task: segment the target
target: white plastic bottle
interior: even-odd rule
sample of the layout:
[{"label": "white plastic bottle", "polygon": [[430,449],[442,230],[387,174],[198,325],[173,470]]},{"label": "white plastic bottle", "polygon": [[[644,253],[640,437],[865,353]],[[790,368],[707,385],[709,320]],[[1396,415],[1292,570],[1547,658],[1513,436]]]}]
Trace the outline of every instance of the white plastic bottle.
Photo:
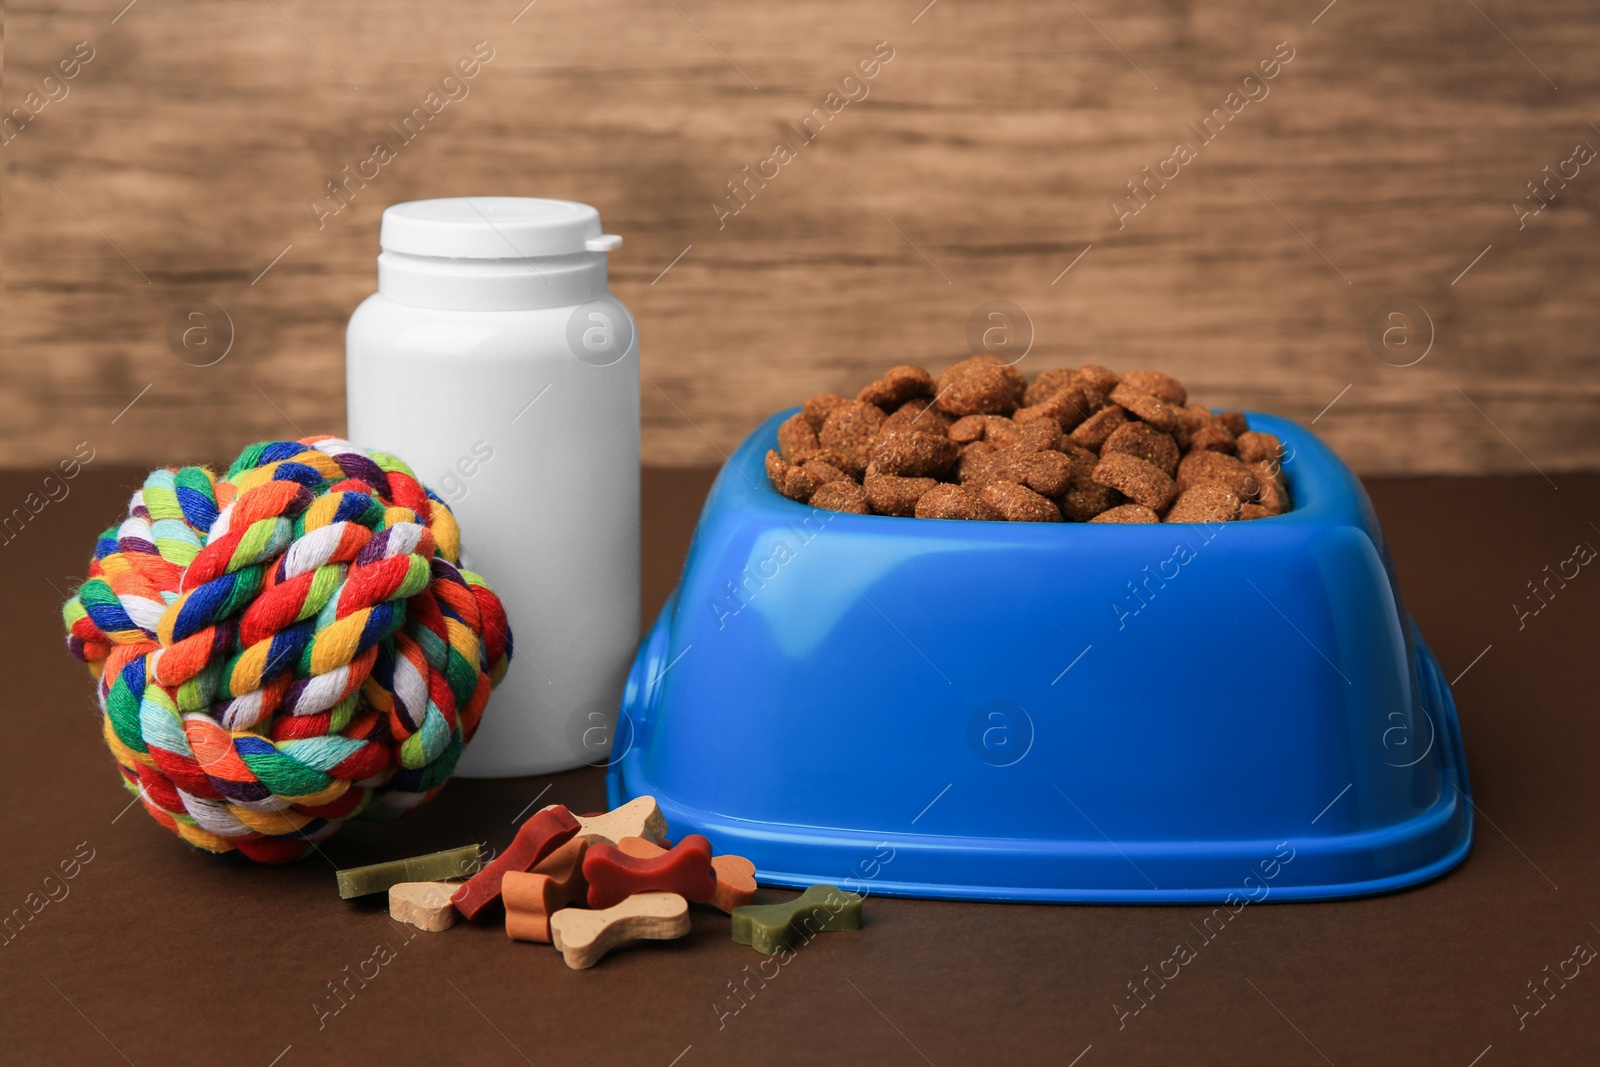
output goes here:
[{"label": "white plastic bottle", "polygon": [[596,208],[568,201],[501,197],[422,200],[390,206],[382,217],[377,292],[355,310],[347,331],[348,436],[352,441],[399,456],[452,507],[462,526],[465,564],[483,574],[504,601],[514,634],[514,659],[459,765],[460,773],[481,778],[532,775],[605,762],[627,669],[640,632],[639,372],[634,320],[608,291],[606,252],[620,246],[620,237],[602,234]]}]

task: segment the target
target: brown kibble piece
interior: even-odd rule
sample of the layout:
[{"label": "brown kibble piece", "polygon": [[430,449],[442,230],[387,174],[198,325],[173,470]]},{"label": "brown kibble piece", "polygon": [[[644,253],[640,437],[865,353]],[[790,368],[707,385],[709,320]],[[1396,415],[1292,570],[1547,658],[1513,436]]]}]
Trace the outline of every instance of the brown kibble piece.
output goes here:
[{"label": "brown kibble piece", "polygon": [[1262,462],[1276,463],[1281,459],[1282,449],[1280,440],[1273,434],[1248,431],[1237,436],[1237,452],[1239,459],[1247,464]]},{"label": "brown kibble piece", "polygon": [[[1060,437],[1060,428],[1052,419],[1043,418],[1027,422],[1018,422],[1005,416],[972,416],[982,419],[985,426],[983,440],[1000,449],[1018,448],[1027,451],[1038,451],[1055,447]],[[1028,409],[1018,409],[1018,416]]]},{"label": "brown kibble piece", "polygon": [[813,475],[802,467],[790,467],[785,476],[784,482],[780,490],[783,495],[798,502],[807,503],[821,484]]},{"label": "brown kibble piece", "polygon": [[870,509],[864,490],[852,481],[840,481],[826,484],[815,490],[809,501],[812,506],[829,510],[859,514],[870,514]]},{"label": "brown kibble piece", "polygon": [[1160,512],[1170,505],[1177,493],[1177,488],[1172,478],[1151,463],[1130,454],[1113,452],[1102,456],[1092,475],[1094,481],[1103,486],[1117,490],[1135,502]]},{"label": "brown kibble piece", "polygon": [[998,449],[1016,448],[1021,442],[1020,427],[1009,417],[997,415],[973,416],[982,420],[984,427],[982,439]]},{"label": "brown kibble piece", "polygon": [[1008,361],[997,355],[989,354],[980,354],[971,358],[996,366],[1014,387],[1018,406],[1022,405],[1022,399],[1026,392],[1028,382],[1026,377],[1015,365],[1014,361]]},{"label": "brown kibble piece", "polygon": [[820,447],[816,432],[801,412],[797,413],[780,424],[777,434],[780,452],[784,459],[793,462],[797,453],[814,450]]},{"label": "brown kibble piece", "polygon": [[1129,421],[1124,410],[1117,405],[1108,405],[1093,414],[1068,435],[1068,439],[1073,443],[1097,452],[1101,449],[1112,432]]},{"label": "brown kibble piece", "polygon": [[993,357],[974,356],[956,364],[936,378],[936,404],[942,410],[957,417],[973,414],[1009,414],[1018,407],[1026,390],[1027,384],[1025,377],[1013,367]]},{"label": "brown kibble piece", "polygon": [[815,394],[804,402],[801,413],[813,429],[820,432],[828,415],[836,408],[848,402],[845,398],[834,393],[825,392]]},{"label": "brown kibble piece", "polygon": [[920,397],[906,401],[886,418],[881,428],[882,433],[892,430],[913,430],[940,435],[946,435],[953,421],[948,415],[934,408],[931,397]]},{"label": "brown kibble piece", "polygon": [[1079,446],[1068,444],[1066,453],[1071,469],[1068,490],[1057,499],[1064,517],[1069,521],[1078,522],[1086,521],[1122,503],[1122,495],[1115,490],[1098,484],[1092,476],[1099,459],[1093,452]]},{"label": "brown kibble piece", "polygon": [[1041,419],[1048,419],[1058,424],[1060,429],[1069,430],[1081,424],[1091,412],[1092,406],[1087,394],[1080,385],[1072,385],[1053,394],[1038,404],[1018,409],[1013,417],[1019,424]]},{"label": "brown kibble piece", "polygon": [[1288,487],[1279,467],[1273,463],[1260,462],[1249,466],[1259,481],[1259,490],[1254,501],[1273,514],[1278,514],[1289,510],[1291,505]]},{"label": "brown kibble piece", "polygon": [[1215,418],[1207,408],[1199,404],[1192,404],[1175,410],[1177,425],[1172,433],[1180,448],[1186,450],[1190,447],[1190,436],[1207,423],[1215,421]]},{"label": "brown kibble piece", "polygon": [[1120,383],[1109,393],[1109,399],[1125,409],[1137,418],[1165,432],[1170,432],[1178,426],[1177,411],[1168,403],[1131,385]]},{"label": "brown kibble piece", "polygon": [[1071,484],[1073,469],[1071,461],[1062,453],[1052,450],[1040,450],[1026,455],[1023,484],[1044,496],[1055,497],[1067,490]]},{"label": "brown kibble piece", "polygon": [[1061,429],[1059,423],[1051,419],[1039,419],[1032,421],[1018,420],[1020,440],[1018,446],[1033,451],[1042,451],[1055,449],[1061,440]]},{"label": "brown kibble piece", "polygon": [[884,515],[914,516],[917,502],[925,494],[941,483],[930,477],[902,477],[869,471],[863,485],[867,500],[873,511]]},{"label": "brown kibble piece", "polygon": [[1016,455],[1010,452],[1002,452],[984,440],[963,446],[956,468],[957,478],[960,484],[976,490],[994,480],[1005,480],[1020,482],[1024,473],[1020,465],[1013,466],[1011,461]]},{"label": "brown kibble piece", "polygon": [[1183,492],[1168,512],[1164,521],[1168,523],[1215,523],[1231,521],[1237,516],[1240,506],[1240,498],[1219,483],[1203,483]]},{"label": "brown kibble piece", "polygon": [[1069,442],[1064,445],[1062,450],[1071,462],[1076,476],[1081,474],[1082,478],[1087,481],[1094,468],[1098,464],[1099,458],[1096,452],[1076,444]]},{"label": "brown kibble piece", "polygon": [[1061,514],[1055,503],[1025,486],[1005,483],[994,483],[984,488],[979,494],[982,501],[990,506],[1006,521],[1031,522],[1062,522]]},{"label": "brown kibble piece", "polygon": [[1219,419],[1227,429],[1237,437],[1249,431],[1249,427],[1246,418],[1242,412],[1233,410],[1223,412],[1218,415]]},{"label": "brown kibble piece", "polygon": [[819,435],[820,444],[839,453],[853,474],[861,473],[869,461],[872,445],[885,418],[881,408],[859,401],[844,402],[829,413]]},{"label": "brown kibble piece", "polygon": [[1251,469],[1234,457],[1220,452],[1204,451],[1192,451],[1179,462],[1176,482],[1181,493],[1201,484],[1213,483],[1222,485],[1242,500],[1253,499],[1259,491],[1259,479]]},{"label": "brown kibble piece", "polygon": [[1042,371],[1028,387],[1025,393],[1024,402],[1026,406],[1035,406],[1067,388],[1079,384],[1078,372],[1069,368],[1053,368]]},{"label": "brown kibble piece", "polygon": [[1160,517],[1149,508],[1139,504],[1123,504],[1100,513],[1087,521],[1106,524],[1151,524],[1161,522]]},{"label": "brown kibble piece", "polygon": [[769,480],[775,488],[781,491],[784,480],[790,465],[777,450],[769,449],[765,457],[765,469]]},{"label": "brown kibble piece", "polygon": [[997,517],[990,506],[981,500],[978,495],[959,485],[946,483],[935,486],[918,499],[914,513],[916,518],[962,520],[991,520]]},{"label": "brown kibble piece", "polygon": [[810,459],[800,465],[800,469],[812,478],[818,486],[836,481],[855,481],[850,474],[826,460],[820,459]]},{"label": "brown kibble piece", "polygon": [[775,489],[785,497],[803,503],[807,502],[821,483],[798,466],[789,465],[776,450],[769,450],[766,455],[765,464],[767,476]]},{"label": "brown kibble piece", "polygon": [[1247,520],[1269,517],[1274,514],[1266,508],[1256,503],[1243,503],[1240,508],[1238,518],[1242,520]]},{"label": "brown kibble piece", "polygon": [[1213,451],[1228,454],[1234,453],[1237,447],[1235,437],[1220,420],[1213,420],[1203,424],[1189,435],[1188,448],[1193,451]]},{"label": "brown kibble piece", "polygon": [[1119,505],[1123,498],[1117,491],[1091,482],[1084,486],[1074,486],[1061,496],[1057,502],[1064,517],[1071,522],[1086,522]]},{"label": "brown kibble piece", "polygon": [[[1055,423],[1057,432],[1061,430],[1060,420],[1066,413],[1056,407],[1056,402],[1053,398],[1044,404],[1030,407],[1019,407],[1012,414],[1012,419],[1018,424],[1023,424],[1037,422],[1048,422]],[[1074,426],[1078,420],[1074,420]]]},{"label": "brown kibble piece", "polygon": [[850,465],[843,455],[836,451],[831,449],[818,448],[813,450],[797,453],[791,461],[797,465],[803,465],[807,463],[820,460],[842,470],[846,470]]},{"label": "brown kibble piece", "polygon": [[1022,448],[994,449],[985,443],[983,448],[968,446],[957,467],[959,482],[971,490],[979,490],[991,484],[1003,483],[1024,485],[1047,496],[1054,496],[1066,490],[1072,479],[1072,463],[1065,455],[1052,450],[1030,451]]},{"label": "brown kibble piece", "polygon": [[1119,376],[1104,366],[1095,364],[1087,364],[1079,368],[1078,372],[1081,379],[1088,387],[1100,393],[1109,395],[1121,381]]},{"label": "brown kibble piece", "polygon": [[1133,371],[1121,375],[1122,381],[1156,397],[1178,408],[1184,407],[1188,401],[1187,391],[1180,381],[1161,372],[1149,371]]},{"label": "brown kibble piece", "polygon": [[911,477],[943,476],[955,464],[959,453],[958,444],[947,437],[913,431],[898,431],[883,434],[871,449],[870,460],[881,473]]},{"label": "brown kibble piece", "polygon": [[863,388],[857,396],[857,400],[876,405],[887,410],[893,409],[910,399],[931,395],[934,391],[933,377],[924,369],[913,365],[898,365],[891,368],[878,380]]},{"label": "brown kibble piece", "polygon": [[1136,456],[1156,466],[1170,476],[1177,470],[1179,459],[1179,449],[1171,435],[1160,431],[1145,423],[1139,422],[1129,422],[1113,431],[1105,441],[1100,451],[1102,458],[1109,453],[1120,452]]},{"label": "brown kibble piece", "polygon": [[1027,470],[1025,459],[1027,454],[1011,450],[995,449],[984,441],[967,446],[957,465],[957,476],[959,483],[975,491],[994,482],[1001,481],[1019,484],[1024,480]]},{"label": "brown kibble piece", "polygon": [[969,415],[958,419],[949,426],[948,435],[950,439],[961,444],[966,444],[982,440],[987,432],[987,425],[984,415]]},{"label": "brown kibble piece", "polygon": [[1278,498],[1270,489],[1261,500],[1251,502],[1253,506],[1259,508],[1265,516],[1272,516],[1281,514],[1286,510],[1277,503]]}]

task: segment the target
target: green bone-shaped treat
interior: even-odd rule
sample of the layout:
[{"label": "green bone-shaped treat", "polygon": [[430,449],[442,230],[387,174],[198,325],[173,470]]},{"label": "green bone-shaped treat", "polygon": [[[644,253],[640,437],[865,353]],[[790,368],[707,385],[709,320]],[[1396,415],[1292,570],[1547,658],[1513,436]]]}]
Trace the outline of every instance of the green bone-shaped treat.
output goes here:
[{"label": "green bone-shaped treat", "polygon": [[860,929],[862,896],[830,885],[816,885],[809,888],[799,897],[786,903],[742,906],[732,912],[733,941],[748,945],[765,954],[776,954],[791,944],[797,936],[811,937],[816,933]]},{"label": "green bone-shaped treat", "polygon": [[336,871],[340,897],[346,899],[384,892],[397,883],[436,881],[468,876],[477,872],[483,866],[479,846],[474,844],[431,854]]}]

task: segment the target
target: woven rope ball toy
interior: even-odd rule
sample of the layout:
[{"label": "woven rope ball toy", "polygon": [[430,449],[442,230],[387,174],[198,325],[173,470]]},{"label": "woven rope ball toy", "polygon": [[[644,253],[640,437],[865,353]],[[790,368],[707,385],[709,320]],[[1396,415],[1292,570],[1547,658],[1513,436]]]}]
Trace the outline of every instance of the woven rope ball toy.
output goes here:
[{"label": "woven rope ball toy", "polygon": [[396,817],[431,798],[449,778],[513,652],[503,605],[479,576],[458,566],[460,533],[452,511],[399,460],[327,435],[251,445],[220,480],[204,467],[154,470],[131,499],[127,519],[100,535],[87,578],[63,608],[69,648],[96,677],[106,742],[120,766],[126,787],[157,821],[200,849],[274,863],[297,859],[352,817]]}]

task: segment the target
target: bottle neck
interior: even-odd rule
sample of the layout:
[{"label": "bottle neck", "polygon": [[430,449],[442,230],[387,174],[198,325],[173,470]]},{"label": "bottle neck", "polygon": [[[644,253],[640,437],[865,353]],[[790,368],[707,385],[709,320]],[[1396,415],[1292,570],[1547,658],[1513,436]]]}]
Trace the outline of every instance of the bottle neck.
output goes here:
[{"label": "bottle neck", "polygon": [[581,253],[563,256],[493,259],[453,259],[384,251],[378,256],[378,292],[397,304],[426,308],[469,311],[522,310],[577,305],[599,297],[607,292],[607,256],[603,253]]}]

